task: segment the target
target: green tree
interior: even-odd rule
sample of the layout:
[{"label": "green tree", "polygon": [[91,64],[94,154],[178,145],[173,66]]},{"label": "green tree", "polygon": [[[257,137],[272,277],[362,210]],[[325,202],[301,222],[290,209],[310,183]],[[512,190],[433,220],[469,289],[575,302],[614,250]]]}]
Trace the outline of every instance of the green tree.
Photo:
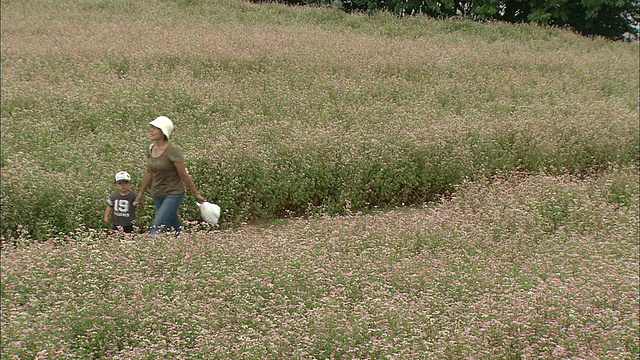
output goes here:
[{"label": "green tree", "polygon": [[633,29],[637,24],[640,2],[627,0],[529,0],[530,9],[525,18],[530,22],[565,27],[565,26],[585,35],[598,35],[617,40],[622,39],[625,32],[637,33],[637,29]]},{"label": "green tree", "polygon": [[[496,20],[514,23],[535,23],[552,26],[567,27],[582,34],[590,36],[602,36],[615,40],[623,39],[625,33],[630,33],[638,35],[638,22],[640,18],[640,0],[458,0],[346,0],[343,4],[343,9],[348,12],[357,11],[390,11],[402,16],[421,14],[436,18],[465,17],[477,20]],[[302,0],[280,0],[285,2]]]}]

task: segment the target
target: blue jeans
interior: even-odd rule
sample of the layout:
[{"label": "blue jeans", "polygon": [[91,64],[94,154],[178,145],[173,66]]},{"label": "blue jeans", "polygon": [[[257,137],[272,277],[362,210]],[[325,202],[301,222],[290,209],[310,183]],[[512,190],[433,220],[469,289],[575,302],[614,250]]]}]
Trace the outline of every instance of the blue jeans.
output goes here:
[{"label": "blue jeans", "polygon": [[162,196],[152,196],[155,206],[156,212],[150,231],[152,235],[165,232],[172,228],[175,230],[176,235],[181,232],[181,224],[178,215],[178,209],[186,194],[182,193],[183,194],[173,194]]}]

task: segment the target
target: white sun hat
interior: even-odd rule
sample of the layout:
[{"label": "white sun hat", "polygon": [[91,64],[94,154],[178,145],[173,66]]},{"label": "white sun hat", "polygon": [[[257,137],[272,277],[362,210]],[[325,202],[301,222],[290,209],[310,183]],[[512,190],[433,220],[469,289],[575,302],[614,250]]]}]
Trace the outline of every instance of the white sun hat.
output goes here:
[{"label": "white sun hat", "polygon": [[202,218],[208,223],[212,225],[216,225],[219,219],[221,210],[219,206],[215,204],[207,202],[197,203],[198,207],[199,206]]},{"label": "white sun hat", "polygon": [[131,181],[131,177],[129,173],[125,171],[121,171],[115,174],[115,181],[117,182],[122,181],[126,181],[130,182]]},{"label": "white sun hat", "polygon": [[149,122],[149,124],[155,127],[160,129],[167,138],[169,138],[174,128],[173,122],[167,117],[165,116],[160,116],[153,120],[154,121]]}]

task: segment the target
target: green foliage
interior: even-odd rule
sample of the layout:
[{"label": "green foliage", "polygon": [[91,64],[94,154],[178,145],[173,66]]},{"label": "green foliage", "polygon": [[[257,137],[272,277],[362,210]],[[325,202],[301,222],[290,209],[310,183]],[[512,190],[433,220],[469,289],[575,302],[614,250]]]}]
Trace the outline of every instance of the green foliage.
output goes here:
[{"label": "green foliage", "polygon": [[113,72],[117,77],[122,78],[126,77],[129,71],[130,67],[130,62],[128,58],[124,58],[108,57],[106,61],[109,71]]},{"label": "green foliage", "polygon": [[618,206],[622,206],[626,207],[633,206],[638,206],[634,199],[638,198],[638,182],[640,181],[640,177],[636,173],[635,177],[612,176],[607,183],[607,187],[609,192],[607,201]]},{"label": "green foliage", "polygon": [[428,252],[431,256],[437,256],[440,248],[447,245],[442,237],[436,236],[429,234],[425,234],[417,230],[414,234],[408,237],[408,241],[413,242],[414,246],[413,250],[418,254],[424,251]]},{"label": "green foliage", "polygon": [[[622,1],[615,0],[595,1],[572,1],[562,0],[546,1],[530,0],[526,1],[508,0],[465,0],[461,1],[445,0],[440,1],[430,0],[393,0],[389,1],[375,0],[346,0],[340,5],[346,12],[359,12],[388,11],[401,16],[423,14],[430,17],[439,18],[463,17],[481,21],[495,20],[516,23],[527,22],[562,27],[568,27],[580,33],[590,36],[601,36],[615,40],[625,39],[625,33],[631,33],[636,38],[638,34],[637,21],[640,16],[640,3],[632,0]],[[278,0],[289,5],[304,5],[319,4],[316,0]],[[252,0],[256,2],[266,2],[263,0]]]},{"label": "green foliage", "polygon": [[343,214],[358,210],[393,207],[432,201],[451,190],[451,186],[460,180],[460,171],[447,159],[446,154],[432,150],[421,150],[408,147],[396,147],[384,150],[373,147],[368,154],[363,152],[356,157],[343,156],[341,147],[322,147],[309,144],[304,148],[292,149],[281,147],[266,161],[247,153],[238,153],[222,166],[210,166],[206,160],[196,161],[192,167],[199,170],[192,172],[195,183],[207,183],[207,192],[225,211],[225,220],[234,223],[271,220],[278,217],[297,216],[313,214]]},{"label": "green foliage", "polygon": [[[2,188],[2,202],[3,206],[2,217],[2,231],[5,239],[17,238],[26,234],[36,240],[46,240],[57,234],[57,229],[72,229],[74,226],[69,227],[67,223],[68,218],[63,211],[56,211],[55,202],[61,192],[51,188],[45,187],[37,187],[33,186],[26,189],[18,189],[13,186],[4,184]],[[13,196],[7,194],[15,195],[20,194],[21,201],[17,204],[12,204],[15,200]]]}]

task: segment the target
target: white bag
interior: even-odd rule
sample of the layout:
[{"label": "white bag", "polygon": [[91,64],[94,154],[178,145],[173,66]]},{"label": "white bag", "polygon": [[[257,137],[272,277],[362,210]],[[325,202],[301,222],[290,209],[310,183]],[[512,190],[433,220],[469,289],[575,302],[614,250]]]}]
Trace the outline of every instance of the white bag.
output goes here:
[{"label": "white bag", "polygon": [[199,206],[202,218],[208,223],[212,225],[216,225],[218,221],[220,216],[221,210],[219,206],[215,204],[207,202],[200,203],[196,203]]}]

